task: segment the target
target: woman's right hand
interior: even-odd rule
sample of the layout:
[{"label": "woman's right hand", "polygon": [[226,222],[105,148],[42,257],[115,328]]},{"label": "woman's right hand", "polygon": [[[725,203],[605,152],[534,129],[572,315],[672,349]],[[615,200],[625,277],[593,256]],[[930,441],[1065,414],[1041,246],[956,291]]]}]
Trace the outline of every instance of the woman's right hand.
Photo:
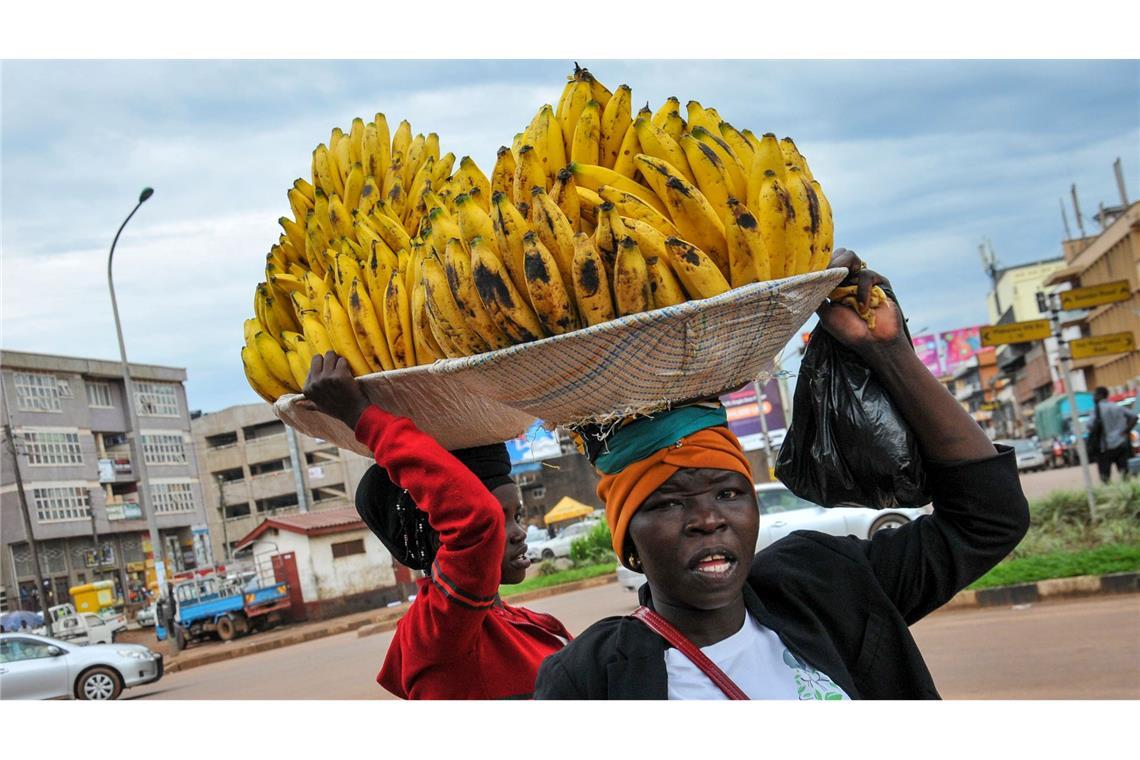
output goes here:
[{"label": "woman's right hand", "polygon": [[[896,304],[888,298],[874,310],[875,324],[872,329],[854,308],[840,303],[825,302],[817,311],[823,329],[870,364],[874,363],[885,352],[900,350],[913,352],[902,328],[901,314]],[[844,249],[838,249],[832,259],[830,267],[845,267],[851,272],[841,285],[855,285],[857,289],[857,300],[864,308],[869,304],[873,288],[880,285],[890,287],[889,281],[877,272],[866,268],[865,263],[854,252]]]},{"label": "woman's right hand", "polygon": [[352,375],[347,361],[331,350],[322,355],[318,354],[313,357],[308,375],[303,390],[304,397],[309,400],[322,412],[343,421],[350,429],[355,429],[358,420],[370,403],[356,383]]}]

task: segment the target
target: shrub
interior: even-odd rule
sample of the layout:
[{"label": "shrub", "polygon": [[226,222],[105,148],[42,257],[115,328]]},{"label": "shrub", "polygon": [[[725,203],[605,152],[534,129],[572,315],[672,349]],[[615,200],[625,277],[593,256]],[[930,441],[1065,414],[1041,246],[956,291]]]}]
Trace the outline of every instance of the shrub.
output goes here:
[{"label": "shrub", "polygon": [[542,560],[538,566],[538,574],[541,576],[549,576],[554,574],[560,572],[556,565],[555,560],[552,559]]},{"label": "shrub", "polygon": [[611,533],[607,524],[603,522],[593,528],[589,533],[573,542],[570,549],[570,557],[577,566],[593,565],[613,560],[612,543]]}]

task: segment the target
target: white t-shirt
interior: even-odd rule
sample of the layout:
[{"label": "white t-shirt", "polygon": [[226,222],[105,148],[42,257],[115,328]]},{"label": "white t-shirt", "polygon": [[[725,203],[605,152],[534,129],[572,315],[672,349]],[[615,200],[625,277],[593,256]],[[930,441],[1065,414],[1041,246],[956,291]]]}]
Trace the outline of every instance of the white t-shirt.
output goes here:
[{"label": "white t-shirt", "polygon": [[[725,639],[700,650],[723,671],[752,699],[827,700],[849,700],[845,692],[826,675],[816,670],[790,652],[776,633],[758,623],[751,615],[747,614],[740,631]],[[677,649],[670,647],[665,650],[669,700],[706,700],[727,699],[723,692],[693,663]]]}]

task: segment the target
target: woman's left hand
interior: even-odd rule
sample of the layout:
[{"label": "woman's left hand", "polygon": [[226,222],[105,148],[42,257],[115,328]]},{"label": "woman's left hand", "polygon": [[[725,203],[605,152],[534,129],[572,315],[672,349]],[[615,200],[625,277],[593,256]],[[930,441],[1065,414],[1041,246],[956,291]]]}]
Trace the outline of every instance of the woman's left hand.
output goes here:
[{"label": "woman's left hand", "polygon": [[[909,347],[903,331],[901,314],[892,300],[888,299],[875,311],[874,328],[869,327],[867,323],[853,308],[839,303],[825,302],[817,311],[822,327],[835,338],[869,362],[886,348]],[[888,279],[867,267],[857,254],[846,249],[837,249],[830,263],[831,268],[842,267],[848,269],[850,275],[840,284],[844,286],[856,286],[856,300],[865,309],[869,306],[873,287],[880,286],[891,287]]]}]

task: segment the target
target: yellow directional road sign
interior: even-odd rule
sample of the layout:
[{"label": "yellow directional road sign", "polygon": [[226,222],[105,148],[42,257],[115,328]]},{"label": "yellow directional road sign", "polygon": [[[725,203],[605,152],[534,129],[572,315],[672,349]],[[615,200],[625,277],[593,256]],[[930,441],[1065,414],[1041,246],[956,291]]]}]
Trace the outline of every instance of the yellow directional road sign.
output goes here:
[{"label": "yellow directional road sign", "polygon": [[1126,300],[1131,296],[1131,285],[1126,279],[1112,282],[1074,289],[1060,293],[1062,308],[1066,310],[1073,310],[1086,309],[1105,304]]},{"label": "yellow directional road sign", "polygon": [[1129,352],[1135,350],[1135,340],[1132,332],[1121,332],[1102,336],[1095,336],[1073,340],[1069,344],[1073,359],[1081,359],[1110,354]]},{"label": "yellow directional road sign", "polygon": [[1052,335],[1050,320],[1042,319],[991,326],[981,326],[980,331],[981,342],[983,346],[995,346],[1003,344],[1018,343],[1043,339]]}]

